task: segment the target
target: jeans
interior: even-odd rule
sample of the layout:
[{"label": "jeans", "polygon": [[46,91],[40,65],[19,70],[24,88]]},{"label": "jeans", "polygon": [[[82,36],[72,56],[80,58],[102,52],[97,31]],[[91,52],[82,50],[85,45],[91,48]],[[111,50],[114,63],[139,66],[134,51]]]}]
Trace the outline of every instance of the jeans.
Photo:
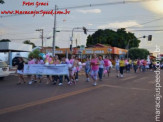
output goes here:
[{"label": "jeans", "polygon": [[75,79],[78,79],[78,70],[75,74]]},{"label": "jeans", "polygon": [[[59,78],[59,83],[62,83],[63,81],[63,75],[60,75]],[[66,78],[68,83],[70,81],[68,76],[66,74],[65,78],[65,80]]]},{"label": "jeans", "polygon": [[128,70],[130,73],[131,65],[131,64],[128,64]]},{"label": "jeans", "polygon": [[120,74],[123,75],[123,73],[124,67],[120,67]]},{"label": "jeans", "polygon": [[136,74],[137,69],[137,65],[134,65],[134,70]]},{"label": "jeans", "polygon": [[58,82],[56,81],[60,78],[56,75],[54,75],[53,77],[52,75],[53,81],[54,82]]},{"label": "jeans", "polygon": [[103,74],[103,68],[99,68],[99,73],[98,71],[99,78],[101,81]]},{"label": "jeans", "polygon": [[142,68],[142,71],[145,72],[145,66],[143,64]]}]

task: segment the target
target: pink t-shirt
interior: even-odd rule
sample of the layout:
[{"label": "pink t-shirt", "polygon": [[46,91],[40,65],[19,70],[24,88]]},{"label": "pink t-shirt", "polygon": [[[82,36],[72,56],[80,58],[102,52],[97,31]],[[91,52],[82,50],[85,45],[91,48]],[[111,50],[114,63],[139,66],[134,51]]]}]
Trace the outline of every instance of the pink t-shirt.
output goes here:
[{"label": "pink t-shirt", "polygon": [[74,60],[75,59],[70,59],[70,64],[73,64]]},{"label": "pink t-shirt", "polygon": [[60,64],[59,60],[55,61],[54,60],[53,64]]},{"label": "pink t-shirt", "polygon": [[98,63],[98,59],[91,59],[92,70],[98,70],[99,69],[99,65],[96,63]]},{"label": "pink t-shirt", "polygon": [[38,64],[44,64],[44,62],[45,61],[42,60],[38,61]]},{"label": "pink t-shirt", "polygon": [[35,64],[35,61],[34,60],[30,60],[29,62],[28,60],[28,64]]},{"label": "pink t-shirt", "polygon": [[105,67],[109,66],[109,59],[105,59],[103,60],[104,62]]}]

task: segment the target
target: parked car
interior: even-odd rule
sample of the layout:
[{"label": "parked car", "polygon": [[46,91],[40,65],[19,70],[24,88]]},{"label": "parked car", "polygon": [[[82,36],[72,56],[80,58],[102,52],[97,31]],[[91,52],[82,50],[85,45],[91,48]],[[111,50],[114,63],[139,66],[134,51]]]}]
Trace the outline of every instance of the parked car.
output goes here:
[{"label": "parked car", "polygon": [[9,75],[9,68],[7,64],[6,63],[6,62],[0,60],[0,79],[5,79],[3,78]]},{"label": "parked car", "polygon": [[[12,61],[12,66],[14,66],[18,65],[20,56],[18,57],[14,57]],[[22,57],[25,63],[27,64],[28,62],[28,58]]]}]

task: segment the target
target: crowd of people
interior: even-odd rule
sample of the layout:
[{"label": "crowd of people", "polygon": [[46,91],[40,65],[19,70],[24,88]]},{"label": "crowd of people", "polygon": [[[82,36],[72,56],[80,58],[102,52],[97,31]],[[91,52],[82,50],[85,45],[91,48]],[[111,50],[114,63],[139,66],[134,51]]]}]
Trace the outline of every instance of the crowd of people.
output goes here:
[{"label": "crowd of people", "polygon": [[[93,54],[91,59],[88,55],[83,63],[80,62],[77,56],[71,56],[71,58],[69,59],[65,59],[67,58],[63,57],[59,60],[58,56],[53,57],[51,56],[47,56],[43,61],[43,57],[35,58],[30,57],[28,63],[28,65],[37,64],[47,65],[52,64],[67,64],[69,68],[69,75],[51,75],[53,76],[48,75],[46,76],[47,80],[46,84],[47,84],[51,83],[55,85],[58,83],[59,86],[63,85],[63,80],[67,80],[67,84],[69,85],[76,84],[78,80],[78,75],[81,70],[83,70],[85,71],[86,81],[89,82],[90,82],[90,77],[93,81],[93,85],[96,86],[97,84],[97,82],[98,78],[101,82],[104,76],[105,77],[109,76],[110,72],[112,68],[115,68],[116,72],[116,76],[117,78],[120,77],[122,78],[124,76],[124,72],[130,72],[132,68],[136,74],[138,71],[143,72],[145,72],[147,70],[151,70],[151,71],[155,69],[155,65],[156,65],[154,62],[143,59],[142,60],[138,59],[134,60],[121,58],[116,57],[114,61],[114,66],[113,64],[113,60],[110,60],[108,56],[104,56],[106,57],[104,59],[103,56],[99,55],[98,57],[96,54]],[[27,82],[24,77],[23,71],[24,67],[24,62],[22,58],[19,58],[19,62],[17,68],[17,73],[19,77],[19,82],[16,84],[20,84],[25,83]],[[28,84],[37,83],[37,82],[41,83],[44,77],[41,75],[38,74],[34,75],[28,75]]]}]

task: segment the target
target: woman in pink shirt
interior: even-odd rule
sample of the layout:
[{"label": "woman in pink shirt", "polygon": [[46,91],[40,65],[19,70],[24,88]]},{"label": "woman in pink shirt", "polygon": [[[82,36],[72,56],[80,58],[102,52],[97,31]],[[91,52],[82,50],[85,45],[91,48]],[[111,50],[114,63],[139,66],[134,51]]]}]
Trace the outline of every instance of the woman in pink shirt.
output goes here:
[{"label": "woman in pink shirt", "polygon": [[105,71],[106,70],[107,70],[108,76],[109,78],[110,68],[110,59],[109,61],[108,56],[106,56],[104,60]]},{"label": "woman in pink shirt", "polygon": [[98,72],[99,68],[99,61],[96,55],[97,54],[93,54],[93,56],[91,60],[91,76],[94,82],[93,85],[96,86],[97,85],[96,81],[97,81]]}]

